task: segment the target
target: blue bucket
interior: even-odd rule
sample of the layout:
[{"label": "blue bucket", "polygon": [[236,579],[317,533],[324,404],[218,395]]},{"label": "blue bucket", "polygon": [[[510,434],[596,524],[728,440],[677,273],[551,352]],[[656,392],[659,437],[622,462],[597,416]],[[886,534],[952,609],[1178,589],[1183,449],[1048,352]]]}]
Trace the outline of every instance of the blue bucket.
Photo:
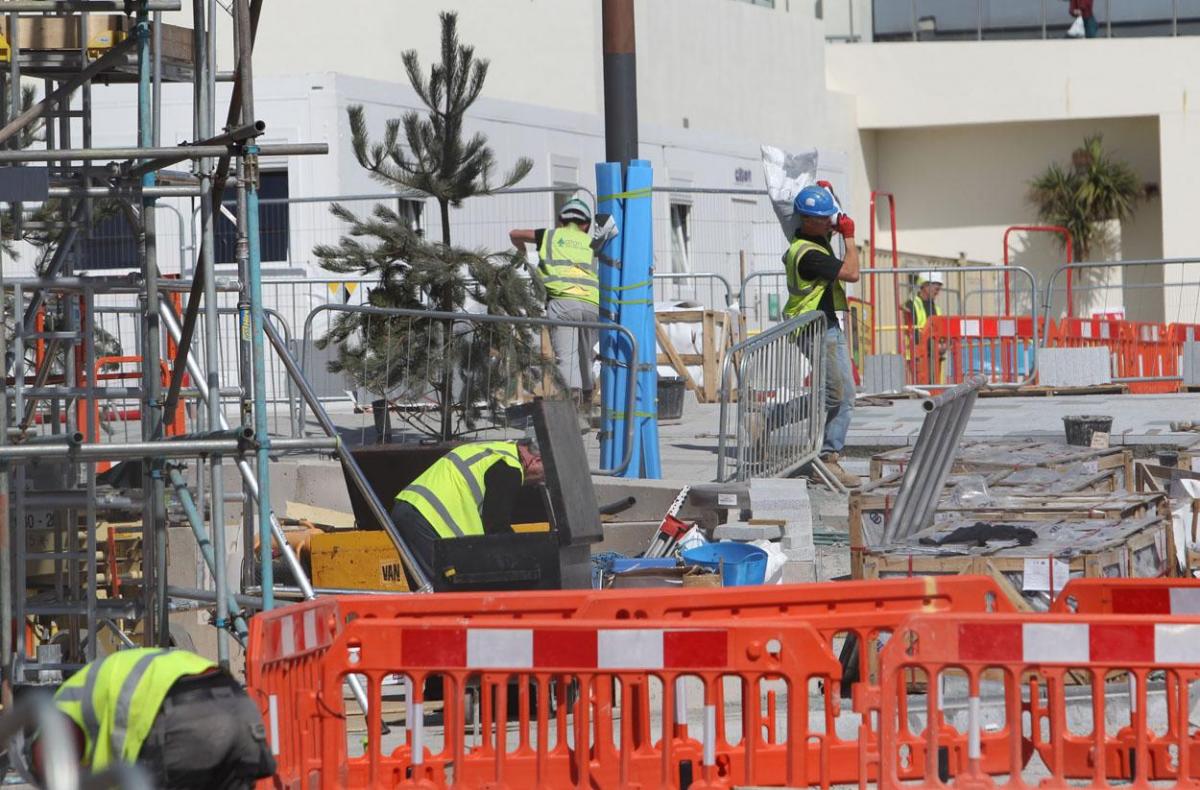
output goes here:
[{"label": "blue bucket", "polygon": [[708,544],[684,551],[681,556],[686,564],[695,565],[722,572],[722,586],[736,586],[759,585],[764,584],[767,564],[767,553],[760,548],[749,544],[734,542],[709,543]]}]

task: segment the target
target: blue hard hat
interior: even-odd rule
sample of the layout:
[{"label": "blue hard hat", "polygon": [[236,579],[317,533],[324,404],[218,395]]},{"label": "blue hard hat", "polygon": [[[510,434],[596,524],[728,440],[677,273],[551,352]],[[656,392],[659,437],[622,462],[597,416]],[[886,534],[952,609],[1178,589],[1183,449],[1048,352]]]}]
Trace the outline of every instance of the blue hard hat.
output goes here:
[{"label": "blue hard hat", "polygon": [[829,191],[822,187],[816,185],[804,187],[797,195],[793,204],[795,213],[805,216],[818,217],[833,217],[838,210],[834,200]]}]

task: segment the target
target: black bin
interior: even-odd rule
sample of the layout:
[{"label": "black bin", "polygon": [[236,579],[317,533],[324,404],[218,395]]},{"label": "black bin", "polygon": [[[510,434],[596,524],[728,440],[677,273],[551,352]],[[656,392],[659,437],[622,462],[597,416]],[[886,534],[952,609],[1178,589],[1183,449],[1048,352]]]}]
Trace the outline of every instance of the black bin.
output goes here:
[{"label": "black bin", "polygon": [[1096,415],[1063,416],[1066,440],[1069,445],[1087,447],[1091,445],[1092,437],[1095,432],[1110,433],[1113,420],[1112,416]]},{"label": "black bin", "polygon": [[657,415],[659,420],[677,420],[682,418],[684,397],[686,393],[686,384],[684,379],[680,377],[667,377],[659,376],[657,382]]}]

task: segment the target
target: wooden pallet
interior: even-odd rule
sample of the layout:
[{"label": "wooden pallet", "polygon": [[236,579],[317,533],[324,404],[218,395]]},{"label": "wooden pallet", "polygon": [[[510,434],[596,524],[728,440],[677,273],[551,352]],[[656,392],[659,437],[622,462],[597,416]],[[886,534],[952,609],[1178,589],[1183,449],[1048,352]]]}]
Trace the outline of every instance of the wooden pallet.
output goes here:
[{"label": "wooden pallet", "polygon": [[[684,380],[686,388],[695,393],[699,403],[711,403],[719,401],[721,369],[725,353],[734,343],[736,327],[734,319],[729,312],[705,309],[664,311],[655,314],[655,327],[658,344],[657,364],[669,366]],[[675,323],[699,324],[701,329],[701,354],[680,353],[672,342],[665,327]],[[697,382],[689,371],[687,366],[701,366],[701,378]]]},{"label": "wooden pallet", "polygon": [[[1133,490],[1132,451],[1120,448],[1086,448],[1026,440],[1008,442],[963,442],[958,449],[952,474],[985,473],[1001,470],[1047,468],[1062,471],[1081,462],[1097,472],[1113,469],[1121,469],[1127,490]],[[869,476],[872,481],[881,481],[887,478],[898,478],[911,459],[912,447],[901,447],[872,455],[869,466]]]},{"label": "wooden pallet", "polygon": [[[1076,526],[1089,535],[1071,547],[1072,556],[1065,557],[1067,548],[1061,541],[1007,549],[974,549],[965,554],[939,555],[920,553],[918,548],[900,545],[885,548],[852,545],[852,572],[856,579],[878,579],[917,575],[981,574],[994,577],[1017,608],[1028,609],[1030,604],[1020,590],[1028,562],[1053,557],[1067,563],[1071,577],[1148,577],[1176,575],[1175,550],[1170,518],[1156,512],[1132,519],[1079,521]],[[1053,522],[1004,519],[1003,523],[1045,531]],[[961,523],[971,523],[972,517],[965,513]],[[956,519],[945,526],[949,527],[959,523]]]}]

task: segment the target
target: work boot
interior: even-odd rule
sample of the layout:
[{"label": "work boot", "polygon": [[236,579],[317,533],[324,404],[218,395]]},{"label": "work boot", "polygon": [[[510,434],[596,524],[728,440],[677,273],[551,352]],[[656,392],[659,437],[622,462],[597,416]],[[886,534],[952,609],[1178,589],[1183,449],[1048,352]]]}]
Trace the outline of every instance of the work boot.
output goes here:
[{"label": "work boot", "polygon": [[834,452],[821,455],[821,460],[830,473],[844,486],[848,488],[855,488],[861,486],[861,479],[856,475],[851,473],[842,467],[839,462],[839,454]]},{"label": "work boot", "polygon": [[590,416],[591,408],[590,393],[584,393],[576,389],[571,389],[571,399],[577,414],[579,427],[582,434],[588,434],[592,429]]}]

